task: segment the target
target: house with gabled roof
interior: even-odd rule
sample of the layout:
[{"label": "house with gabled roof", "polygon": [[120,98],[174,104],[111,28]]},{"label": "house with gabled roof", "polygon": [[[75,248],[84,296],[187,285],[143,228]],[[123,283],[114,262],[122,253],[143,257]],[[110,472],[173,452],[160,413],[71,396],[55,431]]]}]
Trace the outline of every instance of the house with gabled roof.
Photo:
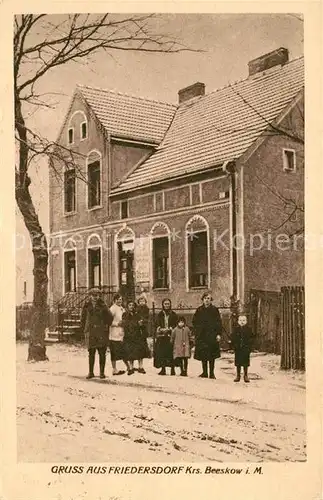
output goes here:
[{"label": "house with gabled roof", "polygon": [[200,82],[178,91],[178,105],[169,104],[90,87],[78,86],[60,132],[58,143],[74,152],[75,165],[59,163],[50,172],[50,226],[51,230],[50,283],[51,297],[55,302],[67,293],[95,286],[108,286],[120,291],[128,298],[145,291],[149,300],[159,305],[164,296],[170,297],[175,305],[198,306],[203,289],[211,290],[217,305],[229,304],[232,296],[246,304],[251,289],[279,290],[281,286],[302,285],[304,280],[303,248],[299,236],[303,213],[304,183],[304,121],[303,116],[304,78],[303,57],[290,61],[287,49],[281,48],[249,62],[249,75],[245,79],[205,94],[205,85]]}]

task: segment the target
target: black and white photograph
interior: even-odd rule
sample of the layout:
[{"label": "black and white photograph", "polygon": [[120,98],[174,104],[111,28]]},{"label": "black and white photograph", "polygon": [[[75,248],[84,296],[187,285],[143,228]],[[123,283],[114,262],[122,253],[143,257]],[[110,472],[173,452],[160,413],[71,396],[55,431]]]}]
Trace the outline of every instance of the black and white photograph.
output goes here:
[{"label": "black and white photograph", "polygon": [[214,13],[126,12],[122,9],[111,13],[70,12],[64,13],[15,12],[12,18],[12,80],[15,169],[15,245],[16,457],[19,464],[46,464],[53,477],[86,472],[90,462],[92,474],[109,475],[138,474],[142,476],[177,474],[198,475],[263,475],[267,463],[302,464],[308,460],[307,396],[308,336],[306,329],[307,283],[305,257],[315,243],[306,230],[305,167],[305,139],[307,98],[304,12]]}]

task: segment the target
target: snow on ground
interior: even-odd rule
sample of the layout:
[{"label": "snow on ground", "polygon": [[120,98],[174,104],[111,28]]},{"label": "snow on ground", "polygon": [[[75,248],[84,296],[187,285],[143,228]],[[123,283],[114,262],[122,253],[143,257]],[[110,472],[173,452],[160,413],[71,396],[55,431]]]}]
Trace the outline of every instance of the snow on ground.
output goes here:
[{"label": "snow on ground", "polygon": [[159,376],[150,359],[145,361],[146,375],[141,374],[113,376],[108,358],[105,381],[95,378],[89,381],[85,379],[87,372],[87,350],[75,346],[58,344],[47,347],[49,362],[26,363],[27,345],[20,343],[17,347],[17,407],[18,461],[25,462],[203,462],[211,460],[219,462],[306,461],[305,404],[305,373],[279,371],[279,356],[253,353],[250,370],[250,384],[233,382],[235,370],[232,353],[223,353],[221,359],[216,362],[216,380],[198,378],[201,363],[191,359],[189,363],[189,377]]}]

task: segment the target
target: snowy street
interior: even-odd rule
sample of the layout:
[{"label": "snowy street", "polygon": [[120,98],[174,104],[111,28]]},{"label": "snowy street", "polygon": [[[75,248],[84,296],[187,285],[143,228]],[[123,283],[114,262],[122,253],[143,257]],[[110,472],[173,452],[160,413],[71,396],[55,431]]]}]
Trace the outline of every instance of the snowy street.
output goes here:
[{"label": "snowy street", "polygon": [[[55,344],[47,348],[48,362],[26,363],[28,345],[20,342],[17,346],[17,404],[18,462],[137,462],[196,462],[215,461],[219,462],[306,461],[305,404],[305,374],[279,371],[279,357],[274,355],[252,354],[250,370],[250,384],[233,382],[235,371],[232,353],[222,353],[221,359],[216,362],[216,380],[197,378],[201,370],[199,361],[189,360],[189,377],[171,376],[160,377],[151,360],[145,360],[146,375],[141,374],[113,376],[108,355],[105,381],[97,377],[89,381],[85,379],[88,367],[86,350],[72,345]],[[98,375],[98,358],[94,372]]]}]

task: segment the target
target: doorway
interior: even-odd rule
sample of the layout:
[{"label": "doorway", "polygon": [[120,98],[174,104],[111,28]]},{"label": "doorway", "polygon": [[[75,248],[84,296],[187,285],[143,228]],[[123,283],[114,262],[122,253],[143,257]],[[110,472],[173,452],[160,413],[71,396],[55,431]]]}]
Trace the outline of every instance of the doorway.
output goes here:
[{"label": "doorway", "polygon": [[125,300],[126,301],[135,299],[135,291],[134,268],[134,242],[135,241],[131,240],[118,241],[118,250],[119,272],[119,286],[120,292]]}]

